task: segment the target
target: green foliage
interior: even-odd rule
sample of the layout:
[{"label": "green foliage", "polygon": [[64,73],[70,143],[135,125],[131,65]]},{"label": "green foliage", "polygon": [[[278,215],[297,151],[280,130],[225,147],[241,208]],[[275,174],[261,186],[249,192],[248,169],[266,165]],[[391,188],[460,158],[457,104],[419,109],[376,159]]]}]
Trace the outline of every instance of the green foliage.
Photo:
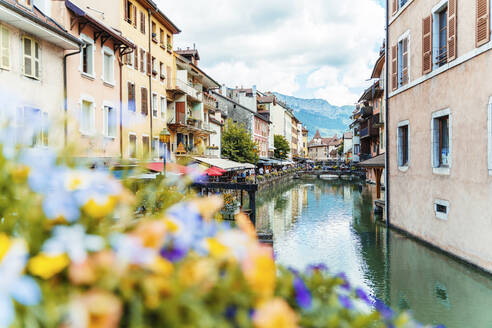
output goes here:
[{"label": "green foliage", "polygon": [[237,124],[233,122],[229,119],[225,124],[225,128],[222,134],[222,156],[230,160],[242,163],[255,163],[256,155],[254,149],[255,149],[255,145],[250,134],[243,125]]},{"label": "green foliage", "polygon": [[287,158],[289,153],[290,153],[290,145],[288,141],[283,136],[279,135],[275,135],[274,137],[275,157],[276,158],[285,159]]}]

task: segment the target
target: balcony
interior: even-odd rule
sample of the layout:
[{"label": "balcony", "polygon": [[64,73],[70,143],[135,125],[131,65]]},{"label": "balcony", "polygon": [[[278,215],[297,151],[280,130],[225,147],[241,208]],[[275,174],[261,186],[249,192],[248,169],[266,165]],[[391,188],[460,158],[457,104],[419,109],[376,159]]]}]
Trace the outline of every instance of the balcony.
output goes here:
[{"label": "balcony", "polygon": [[176,79],[175,86],[176,84],[176,89],[179,90],[189,96],[194,100],[200,102],[204,101],[203,100],[203,96],[202,87],[200,84],[193,84],[189,82],[181,80],[182,79]]},{"label": "balcony", "polygon": [[361,108],[361,117],[363,118],[367,118],[373,115],[373,107],[371,106],[365,106]]},{"label": "balcony", "polygon": [[216,102],[215,98],[212,97],[206,93],[204,93],[203,102],[206,108],[207,107],[208,109],[215,110],[216,108]]}]

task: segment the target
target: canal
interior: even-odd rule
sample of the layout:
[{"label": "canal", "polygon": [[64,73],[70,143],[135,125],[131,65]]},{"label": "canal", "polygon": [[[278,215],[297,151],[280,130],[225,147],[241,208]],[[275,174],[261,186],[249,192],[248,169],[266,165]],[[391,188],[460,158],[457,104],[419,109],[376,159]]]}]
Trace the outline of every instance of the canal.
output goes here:
[{"label": "canal", "polygon": [[373,217],[372,208],[376,190],[371,186],[364,186],[349,182],[317,180],[297,180],[259,192],[257,200],[257,224],[259,229],[273,231],[275,255],[278,263],[303,270],[308,264],[325,263],[333,274],[345,272],[354,285],[360,286],[395,309],[410,310],[416,319],[425,324],[443,324],[449,328],[471,328],[492,327],[492,277],[476,270],[424,245],[391,230],[388,235],[385,226]]}]

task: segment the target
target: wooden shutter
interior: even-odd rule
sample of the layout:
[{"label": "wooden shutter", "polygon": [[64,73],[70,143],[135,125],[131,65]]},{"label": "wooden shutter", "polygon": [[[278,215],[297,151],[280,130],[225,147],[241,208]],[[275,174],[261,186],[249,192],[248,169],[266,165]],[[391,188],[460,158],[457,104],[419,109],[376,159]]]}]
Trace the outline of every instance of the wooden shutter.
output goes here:
[{"label": "wooden shutter", "polygon": [[128,5],[128,0],[124,0],[123,3],[124,1],[124,7],[125,21],[129,22],[129,18]]},{"label": "wooden shutter", "polygon": [[150,76],[152,71],[152,64],[150,52],[147,52],[147,75]]},{"label": "wooden shutter", "polygon": [[133,15],[132,19],[133,21],[133,25],[136,30],[137,26],[137,9],[135,5],[132,5]]},{"label": "wooden shutter", "polygon": [[424,75],[430,73],[432,70],[432,16],[429,16],[423,19],[422,28],[422,71]]},{"label": "wooden shutter", "polygon": [[478,47],[490,41],[490,28],[489,24],[490,16],[489,0],[476,0],[476,46]]},{"label": "wooden shutter", "polygon": [[392,89],[393,91],[397,89],[398,87],[398,72],[397,68],[398,60],[397,62],[398,53],[398,49],[397,45],[396,45],[392,47],[392,52],[391,50],[392,56],[391,60],[392,64]]},{"label": "wooden shutter", "polygon": [[148,102],[147,97],[148,99],[147,90],[146,88],[141,88],[141,100],[142,98],[141,105],[141,113],[145,115],[149,114],[148,113]]},{"label": "wooden shutter", "polygon": [[145,18],[145,14],[142,10],[140,13],[141,20],[140,18],[141,22],[140,23],[140,29],[143,34],[145,34],[145,24],[146,26]]},{"label": "wooden shutter", "polygon": [[10,32],[7,28],[3,27],[0,26],[0,50],[1,48],[0,55],[0,67],[4,68],[5,69],[9,69],[10,67]]},{"label": "wooden shutter", "polygon": [[137,45],[134,51],[134,67],[137,71],[138,70],[139,64],[139,49]]},{"label": "wooden shutter", "polygon": [[145,57],[145,50],[141,49],[140,50],[140,70],[143,74],[145,71],[145,67],[144,63]]},{"label": "wooden shutter", "polygon": [[457,55],[457,0],[448,0],[448,32],[447,47],[448,52],[447,56],[448,62],[456,59]]},{"label": "wooden shutter", "polygon": [[392,1],[393,5],[392,7],[393,11],[393,15],[397,13],[398,9],[398,1],[400,0],[394,0]]},{"label": "wooden shutter", "polygon": [[167,66],[166,69],[167,86],[168,89],[171,89],[172,87],[172,76],[171,67],[169,66]]}]

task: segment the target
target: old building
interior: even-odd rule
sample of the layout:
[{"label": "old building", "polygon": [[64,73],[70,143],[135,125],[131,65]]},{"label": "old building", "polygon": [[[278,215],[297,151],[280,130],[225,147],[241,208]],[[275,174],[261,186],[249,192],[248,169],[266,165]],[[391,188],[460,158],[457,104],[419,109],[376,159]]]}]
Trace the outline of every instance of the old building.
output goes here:
[{"label": "old building", "polygon": [[[49,12],[42,12],[30,2],[24,3],[8,0],[0,0],[0,43],[1,47],[0,68],[0,78],[2,82],[1,94],[3,115],[10,115],[10,122],[15,125],[18,133],[15,137],[16,142],[27,143],[32,146],[51,146],[57,148],[61,148],[67,139],[63,126],[65,104],[64,95],[67,85],[64,79],[64,53],[76,53],[81,50],[82,42],[78,38],[70,34],[48,16]],[[25,132],[34,128],[40,133],[32,140],[24,140],[29,134]],[[48,131],[48,120],[60,123],[55,125]]]},{"label": "old building", "polygon": [[339,157],[338,152],[338,148],[342,143],[342,139],[339,139],[336,135],[331,138],[323,138],[318,130],[312,140],[308,144],[308,151],[310,160],[319,161],[337,160]]},{"label": "old building", "polygon": [[67,111],[69,118],[67,125],[68,142],[76,147],[75,156],[83,157],[92,162],[99,162],[104,165],[110,165],[120,160],[122,153],[121,123],[122,103],[120,97],[122,90],[120,80],[122,73],[122,65],[126,55],[134,51],[134,45],[119,33],[70,1],[59,1],[53,3],[51,7],[52,17],[62,26],[85,43],[81,52],[67,57]]},{"label": "old building", "polygon": [[389,180],[389,219],[391,224],[450,253],[492,272],[492,250],[489,246],[489,233],[492,229],[491,212],[492,176],[492,84],[489,78],[492,73],[492,43],[490,37],[490,0],[433,0],[415,1],[395,1],[389,9],[388,48],[390,67],[388,85],[389,100],[388,104]]}]

